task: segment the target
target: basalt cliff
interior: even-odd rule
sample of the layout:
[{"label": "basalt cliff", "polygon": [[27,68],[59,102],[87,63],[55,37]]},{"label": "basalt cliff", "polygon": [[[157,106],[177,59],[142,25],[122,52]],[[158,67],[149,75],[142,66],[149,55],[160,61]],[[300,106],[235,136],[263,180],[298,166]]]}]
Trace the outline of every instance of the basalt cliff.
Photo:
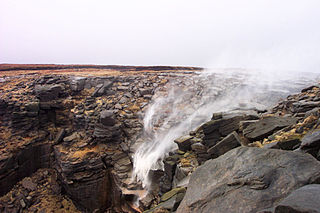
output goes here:
[{"label": "basalt cliff", "polygon": [[[222,73],[203,76],[201,68],[174,67],[86,66],[28,65],[0,65],[0,212],[225,212],[319,212],[320,185],[320,85],[313,81],[289,83],[286,92],[277,88],[266,92],[262,89],[260,103],[253,106],[241,103],[229,109],[222,104],[218,111],[217,105],[224,103],[225,93],[234,98],[247,87],[239,74],[226,77]],[[147,177],[150,184],[147,188],[140,176],[134,176],[136,153],[142,147],[149,147],[148,142],[161,137],[191,117],[190,125],[183,124],[161,158],[157,158],[159,167],[147,170]],[[155,116],[151,123],[147,122],[151,107]],[[146,154],[159,148],[153,145]],[[192,116],[197,109],[203,110],[196,116]]]}]

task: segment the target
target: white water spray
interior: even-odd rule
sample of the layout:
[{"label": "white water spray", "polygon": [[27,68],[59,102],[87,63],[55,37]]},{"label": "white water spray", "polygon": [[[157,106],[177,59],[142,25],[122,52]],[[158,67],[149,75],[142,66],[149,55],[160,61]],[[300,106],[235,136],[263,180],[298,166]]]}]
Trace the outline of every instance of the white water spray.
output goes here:
[{"label": "white water spray", "polygon": [[213,112],[223,112],[241,109],[259,109],[269,107],[276,103],[280,98],[297,91],[314,80],[314,75],[309,75],[303,74],[304,78],[298,77],[301,75],[285,75],[280,72],[247,71],[243,70],[227,69],[229,70],[209,70],[197,75],[185,77],[182,76],[177,79],[173,80],[167,85],[169,91],[156,93],[144,117],[144,133],[141,139],[143,142],[134,154],[134,159],[133,177],[142,182],[143,188],[150,189],[151,183],[149,176],[149,171],[163,169],[163,160],[170,152],[175,150],[177,146],[173,141],[178,137],[186,134],[204,122],[209,120]]}]

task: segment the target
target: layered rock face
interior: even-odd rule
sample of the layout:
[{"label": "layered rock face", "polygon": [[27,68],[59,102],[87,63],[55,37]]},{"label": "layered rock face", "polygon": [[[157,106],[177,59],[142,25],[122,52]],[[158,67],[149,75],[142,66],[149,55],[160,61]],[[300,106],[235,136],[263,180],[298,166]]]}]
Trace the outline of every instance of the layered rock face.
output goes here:
[{"label": "layered rock face", "polygon": [[[139,190],[139,184],[131,181],[132,157],[134,151],[131,147],[143,129],[141,114],[150,101],[155,91],[163,87],[169,79],[176,79],[179,75],[172,73],[160,73],[144,72],[139,74],[111,75],[104,77],[77,77],[68,75],[22,76],[9,77],[1,84],[0,115],[1,129],[0,136],[1,140],[0,161],[0,195],[4,195],[9,192],[15,195],[21,193],[18,188],[12,188],[20,180],[31,175],[41,168],[53,168],[60,188],[59,196],[68,196],[66,203],[73,202],[79,210],[92,212],[97,211],[102,212],[107,209],[117,212],[136,212],[133,206],[135,196],[135,190]],[[20,205],[20,197],[13,196],[0,199],[0,211],[8,212],[38,210],[35,198],[39,195],[34,195],[29,200],[23,199],[24,204]],[[185,75],[193,75],[193,73],[186,73]]]}]

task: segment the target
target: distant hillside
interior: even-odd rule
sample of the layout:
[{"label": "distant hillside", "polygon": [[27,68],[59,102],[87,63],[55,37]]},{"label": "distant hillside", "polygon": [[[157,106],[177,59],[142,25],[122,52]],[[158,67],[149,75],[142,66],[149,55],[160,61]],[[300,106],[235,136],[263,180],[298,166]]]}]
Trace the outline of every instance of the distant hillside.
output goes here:
[{"label": "distant hillside", "polygon": [[122,71],[135,71],[150,70],[154,71],[173,70],[188,70],[192,71],[201,70],[204,68],[197,67],[175,66],[131,66],[109,65],[67,65],[45,64],[0,64],[0,71],[7,71],[28,70],[52,70],[73,69],[104,69]]}]

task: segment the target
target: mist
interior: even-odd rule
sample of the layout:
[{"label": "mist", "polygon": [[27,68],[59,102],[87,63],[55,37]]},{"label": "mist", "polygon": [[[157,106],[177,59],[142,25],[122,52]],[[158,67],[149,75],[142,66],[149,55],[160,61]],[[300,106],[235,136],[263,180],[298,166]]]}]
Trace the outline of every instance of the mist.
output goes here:
[{"label": "mist", "polygon": [[296,70],[319,72],[320,54],[320,16],[319,10],[320,2],[316,0],[299,1],[251,0],[208,0],[198,1],[178,0],[148,1],[144,0],[132,1],[105,1],[99,0],[87,1],[83,0],[55,1],[32,0],[28,1],[18,0],[2,0],[0,4],[0,63],[46,63],[79,64],[114,64],[145,65],[188,65],[215,68],[257,68],[269,70],[274,69],[291,71]]}]

